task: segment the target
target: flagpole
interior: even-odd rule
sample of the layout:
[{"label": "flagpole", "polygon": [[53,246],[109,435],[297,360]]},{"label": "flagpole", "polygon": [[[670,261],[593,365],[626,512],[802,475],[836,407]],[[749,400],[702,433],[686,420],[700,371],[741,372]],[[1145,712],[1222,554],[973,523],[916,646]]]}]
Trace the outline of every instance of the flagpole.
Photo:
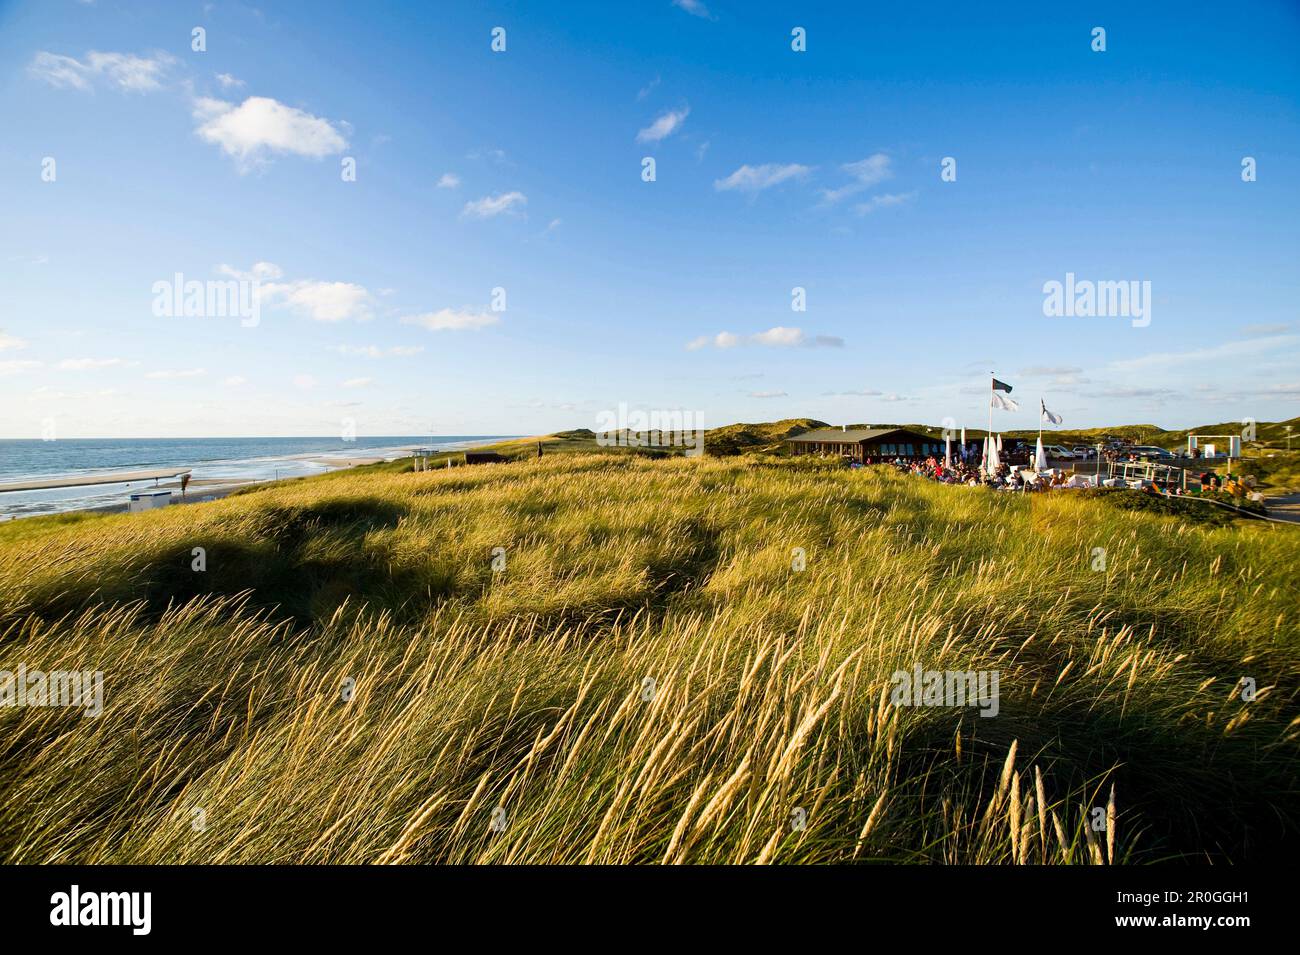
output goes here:
[{"label": "flagpole", "polygon": [[[995,373],[990,371],[991,382],[990,383],[990,396],[988,414],[988,438],[990,446],[992,441],[992,414]],[[989,453],[985,454],[985,471],[989,472]]]}]

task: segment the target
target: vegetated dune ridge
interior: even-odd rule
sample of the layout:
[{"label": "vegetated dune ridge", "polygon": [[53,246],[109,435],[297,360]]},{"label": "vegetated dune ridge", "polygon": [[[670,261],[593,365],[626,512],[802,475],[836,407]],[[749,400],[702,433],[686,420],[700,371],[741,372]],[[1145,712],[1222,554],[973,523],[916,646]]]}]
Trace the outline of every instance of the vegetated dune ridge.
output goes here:
[{"label": "vegetated dune ridge", "polygon": [[[30,519],[0,527],[0,668],[103,670],[106,708],[97,719],[68,708],[0,708],[0,860],[11,863],[492,862],[1045,862],[1256,861],[1290,852],[1300,822],[1296,704],[1300,673],[1294,576],[1300,545],[1295,529],[1261,523],[1209,528],[1065,494],[1018,497],[915,480],[878,467],[854,472],[809,461],[743,457],[654,460],[632,454],[576,454],[411,474],[383,465],[278,485],[207,504],[134,515]],[[976,707],[893,707],[890,675],[918,664],[929,670],[998,670],[999,714],[983,718]],[[1242,677],[1259,687],[1253,701],[1242,700]]]}]

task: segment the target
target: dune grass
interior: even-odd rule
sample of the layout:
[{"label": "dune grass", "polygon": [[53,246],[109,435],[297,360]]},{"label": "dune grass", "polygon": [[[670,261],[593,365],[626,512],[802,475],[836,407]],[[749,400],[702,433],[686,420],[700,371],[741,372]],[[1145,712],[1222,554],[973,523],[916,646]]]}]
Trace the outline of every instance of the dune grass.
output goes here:
[{"label": "dune grass", "polygon": [[[103,670],[106,709],[95,719],[72,709],[0,707],[0,861],[81,863],[770,862],[1116,863],[1167,860],[1247,862],[1290,853],[1300,822],[1296,703],[1300,680],[1295,578],[1300,536],[1276,525],[1199,526],[1063,493],[1019,498],[924,482],[879,468],[852,472],[800,461],[575,454],[418,474],[357,470],[270,487],[207,504],[73,522],[36,518],[0,526],[0,668]],[[932,670],[998,670],[998,716],[970,707],[893,706],[890,675],[918,664]],[[1258,686],[1252,701],[1242,699],[1243,676]]]}]

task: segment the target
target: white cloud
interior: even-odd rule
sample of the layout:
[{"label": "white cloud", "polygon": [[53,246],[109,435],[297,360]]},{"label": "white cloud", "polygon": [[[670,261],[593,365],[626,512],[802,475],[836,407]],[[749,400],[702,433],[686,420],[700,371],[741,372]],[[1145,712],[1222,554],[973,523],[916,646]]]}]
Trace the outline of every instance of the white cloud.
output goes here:
[{"label": "white cloud", "polygon": [[171,379],[190,378],[202,376],[206,374],[205,369],[199,368],[194,369],[174,370],[160,370],[147,373],[145,377],[151,379]]},{"label": "white cloud", "polygon": [[714,181],[715,190],[724,191],[735,190],[747,192],[757,192],[774,186],[791,179],[803,179],[811,171],[810,167],[795,163],[789,164],[764,164],[756,166],[743,165],[726,178]]},{"label": "white cloud", "polygon": [[679,110],[671,110],[662,114],[648,126],[639,131],[636,138],[637,142],[659,142],[671,135],[680,128],[689,114],[689,107],[684,107]]},{"label": "white cloud", "polygon": [[365,346],[334,345],[328,347],[332,350],[344,355],[365,357],[374,359],[382,357],[384,351],[378,347],[373,345]]},{"label": "white cloud", "polygon": [[71,57],[40,51],[29,66],[29,73],[58,88],[72,88],[89,90],[91,85],[88,67]]},{"label": "white cloud", "polygon": [[354,283],[307,280],[285,283],[268,283],[260,285],[260,299],[263,304],[283,306],[317,321],[334,323],[347,320],[366,321],[372,317],[371,308],[372,297],[366,288]]},{"label": "white cloud", "polygon": [[824,201],[831,204],[835,203],[846,197],[856,194],[892,176],[891,161],[886,153],[876,153],[862,160],[842,165],[840,168],[852,178],[851,183],[836,189],[823,189],[822,194]]},{"label": "white cloud", "polygon": [[1028,366],[1019,371],[1020,376],[1028,377],[1058,376],[1078,374],[1082,372],[1082,368],[1071,366]]},{"label": "white cloud", "polygon": [[63,370],[70,370],[77,371],[122,366],[127,364],[125,359],[115,357],[102,359],[88,358],[66,359],[59,362],[58,367]]},{"label": "white cloud", "polygon": [[456,174],[451,172],[447,172],[442,175],[437,183],[437,188],[444,188],[453,189],[459,187],[461,183],[460,177]]},{"label": "white cloud", "polygon": [[244,81],[240,80],[228,73],[217,73],[216,78],[223,89],[229,89],[242,87],[246,85]]},{"label": "white cloud", "polygon": [[385,349],[375,345],[358,346],[345,344],[329,346],[330,350],[349,356],[356,356],[374,359],[390,356],[407,356],[417,354],[424,351],[424,346],[393,346]]},{"label": "white cloud", "polygon": [[216,267],[217,272],[232,278],[243,280],[260,282],[279,279],[283,277],[283,271],[277,264],[266,262],[257,262],[247,271],[242,271],[225,264],[221,264]]},{"label": "white cloud", "polygon": [[1231,341],[1216,346],[1179,352],[1152,353],[1138,358],[1113,361],[1107,366],[1114,370],[1127,372],[1179,366],[1191,363],[1220,360],[1265,353],[1272,353],[1300,342],[1300,335],[1281,335],[1242,341]]},{"label": "white cloud", "polygon": [[170,55],[160,53],[151,58],[145,58],[121,54],[101,54],[91,53],[88,58],[91,68],[97,73],[102,73],[119,89],[132,92],[144,92],[160,88],[162,75],[174,60]]},{"label": "white cloud", "polygon": [[316,379],[312,375],[306,374],[298,374],[292,380],[294,385],[303,390],[309,390],[315,387],[316,383]]},{"label": "white cloud", "polygon": [[761,345],[787,347],[802,344],[804,340],[804,334],[801,329],[794,327],[777,326],[755,335],[754,340]]},{"label": "white cloud", "polygon": [[788,393],[784,391],[757,391],[748,393],[749,398],[772,398],[787,397]]},{"label": "white cloud", "polygon": [[1271,336],[1283,334],[1291,330],[1291,325],[1286,323],[1280,323],[1276,324],[1249,324],[1241,327],[1240,334],[1248,337]]},{"label": "white cloud", "polygon": [[352,388],[365,387],[372,383],[373,379],[369,377],[357,377],[348,379],[343,382],[343,387],[348,388]]},{"label": "white cloud", "polygon": [[461,217],[484,219],[511,212],[515,207],[524,205],[527,201],[526,196],[517,190],[495,196],[490,196],[466,203],[461,213]]},{"label": "white cloud", "polygon": [[714,336],[701,336],[689,342],[686,346],[688,350],[696,350],[710,346],[722,349],[732,348],[741,343],[741,338],[733,333],[723,331]]},{"label": "white cloud", "polygon": [[35,390],[33,394],[43,401],[58,400],[64,400],[87,401],[115,396],[121,392],[112,388],[81,392],[66,392],[46,387],[42,387]]},{"label": "white cloud", "polygon": [[348,320],[366,321],[372,318],[373,295],[363,286],[355,283],[309,279],[284,282],[278,281],[284,274],[280,266],[261,260],[245,271],[226,264],[215,266],[218,273],[238,280],[258,282],[259,303],[268,307],[283,307],[321,322],[336,322]]},{"label": "white cloud", "polygon": [[733,348],[743,344],[753,344],[771,347],[793,347],[797,346],[818,347],[842,347],[844,343],[843,339],[833,336],[820,335],[809,338],[802,329],[794,327],[775,326],[767,330],[746,337],[730,332],[721,332],[714,336],[701,336],[689,342],[686,346],[688,350],[697,350],[710,346],[721,349]]},{"label": "white cloud", "polygon": [[712,19],[712,15],[707,6],[700,0],[672,0],[672,5],[677,7],[694,16],[706,19]]},{"label": "white cloud", "polygon": [[72,57],[40,51],[28,68],[31,74],[58,88],[71,88],[90,91],[97,80],[102,79],[120,90],[128,92],[145,92],[159,89],[165,73],[176,60],[170,55],[161,51],[145,58],[130,54],[90,51],[84,62]]},{"label": "white cloud", "polygon": [[473,160],[487,159],[501,165],[510,165],[506,152],[499,148],[487,148],[474,150],[467,154],[466,158]]},{"label": "white cloud", "polygon": [[12,349],[15,350],[27,347],[27,344],[25,340],[0,332],[0,351]]},{"label": "white cloud", "polygon": [[855,211],[860,215],[866,215],[880,208],[892,207],[904,204],[912,199],[917,195],[916,190],[908,193],[892,194],[884,194],[871,197],[868,201],[855,206]]},{"label": "white cloud", "polygon": [[415,325],[434,331],[461,330],[476,330],[499,323],[499,315],[486,311],[475,311],[467,307],[457,310],[445,308],[435,312],[404,317],[400,319],[401,324]]},{"label": "white cloud", "polygon": [[225,378],[222,383],[226,386],[231,387],[238,387],[247,383],[247,379],[242,376],[236,375]]},{"label": "white cloud", "polygon": [[661,82],[661,77],[658,75],[648,84],[639,90],[636,98],[638,102],[647,98],[650,94]]},{"label": "white cloud", "polygon": [[195,133],[203,140],[216,145],[239,162],[242,168],[266,161],[268,154],[292,154],[317,159],[342,152],[348,144],[343,134],[329,121],[266,97],[249,97],[239,105],[209,97],[195,100],[193,114],[198,126]]},{"label": "white cloud", "polygon": [[18,374],[28,370],[40,367],[43,363],[38,360],[5,360],[0,362],[0,376]]}]

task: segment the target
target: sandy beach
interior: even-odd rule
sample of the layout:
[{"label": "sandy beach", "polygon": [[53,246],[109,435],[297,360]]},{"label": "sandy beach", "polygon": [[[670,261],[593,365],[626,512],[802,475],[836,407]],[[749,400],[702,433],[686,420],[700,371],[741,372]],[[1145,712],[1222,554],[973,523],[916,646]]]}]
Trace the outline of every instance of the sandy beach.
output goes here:
[{"label": "sandy beach", "polygon": [[108,472],[101,474],[31,479],[26,481],[0,483],[0,493],[72,487],[92,486],[104,484],[130,484],[138,481],[159,480],[163,478],[174,478],[190,472],[191,468],[162,468],[154,469],[114,472]]},{"label": "sandy beach", "polygon": [[[0,483],[0,509],[6,504],[7,491],[21,498],[22,492],[65,491],[80,488],[105,488],[99,500],[61,508],[55,513],[124,513],[129,511],[129,494],[142,489],[172,491],[170,504],[189,504],[216,500],[244,488],[278,483],[355,467],[376,464],[408,457],[415,451],[432,445],[427,443],[380,446],[361,454],[345,455],[318,451],[277,456],[273,459],[261,459],[260,473],[250,476],[239,474],[252,460],[230,460],[232,473],[222,474],[222,462],[201,462],[195,465],[158,468],[131,468],[115,471],[98,471],[87,474],[59,474]],[[438,450],[456,451],[499,440],[495,437],[449,442],[444,445],[433,444]],[[0,516],[0,520],[11,520],[51,512],[40,511],[32,513],[12,513]],[[181,477],[191,475],[184,495],[181,491]],[[121,486],[120,499],[106,500],[117,495],[113,486]],[[273,466],[277,461],[287,466],[278,469]]]}]

